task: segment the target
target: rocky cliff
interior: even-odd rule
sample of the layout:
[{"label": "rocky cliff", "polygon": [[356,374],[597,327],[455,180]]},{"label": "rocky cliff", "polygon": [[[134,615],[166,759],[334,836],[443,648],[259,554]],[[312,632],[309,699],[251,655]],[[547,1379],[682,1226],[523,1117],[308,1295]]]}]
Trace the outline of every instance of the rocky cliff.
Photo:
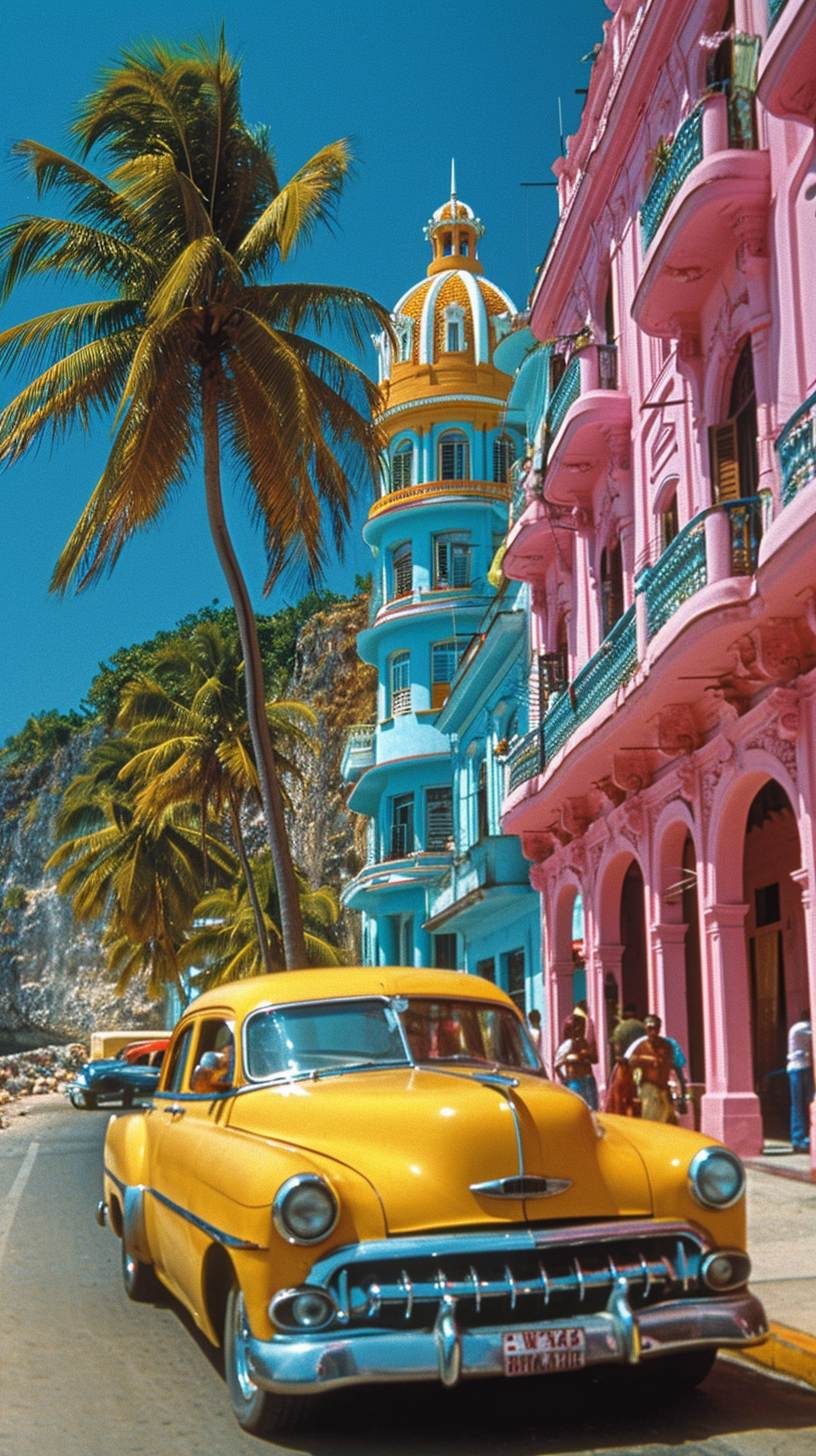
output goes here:
[{"label": "rocky cliff", "polygon": [[[99,926],[74,924],[70,902],[57,895],[56,878],[43,870],[53,847],[52,819],[62,792],[79,770],[95,734],[80,733],[50,758],[28,770],[0,769],[0,1027],[39,1029],[68,1038],[81,1037],[98,1025],[146,1027],[162,1025],[162,1010],[137,988],[118,999],[106,975]],[[299,632],[290,695],[311,704],[318,714],[317,753],[302,756],[303,784],[292,789],[291,830],[293,853],[314,887],[325,883],[339,889],[342,881],[356,871],[365,855],[362,822],[346,810],[338,769],[348,724],[374,719],[376,675],[356,658],[356,634],[366,623],[367,598],[361,597],[315,614]],[[360,954],[355,919],[342,917],[336,934],[351,960]]]}]

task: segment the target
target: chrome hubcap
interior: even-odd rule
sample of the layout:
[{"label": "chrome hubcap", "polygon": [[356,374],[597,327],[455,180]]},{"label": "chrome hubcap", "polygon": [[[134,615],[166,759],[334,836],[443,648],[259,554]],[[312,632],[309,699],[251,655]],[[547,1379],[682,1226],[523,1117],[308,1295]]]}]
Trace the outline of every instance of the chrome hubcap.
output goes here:
[{"label": "chrome hubcap", "polygon": [[242,1395],[245,1400],[251,1400],[257,1391],[257,1387],[251,1377],[249,1371],[247,1348],[249,1329],[243,1296],[240,1292],[234,1303],[233,1328],[233,1362],[235,1374]]}]

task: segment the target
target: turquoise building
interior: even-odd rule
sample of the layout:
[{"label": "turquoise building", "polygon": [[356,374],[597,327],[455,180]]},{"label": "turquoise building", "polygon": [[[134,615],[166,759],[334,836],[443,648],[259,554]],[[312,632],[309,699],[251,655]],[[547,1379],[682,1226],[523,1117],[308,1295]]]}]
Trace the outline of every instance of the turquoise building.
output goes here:
[{"label": "turquoise building", "polygon": [[378,498],[372,506],[363,532],[374,559],[370,626],[358,638],[359,655],[378,670],[377,722],[352,728],[342,762],[350,809],[369,817],[367,865],[342,891],[344,904],[362,915],[363,958],[366,964],[435,965],[465,969],[497,980],[523,1008],[542,1007],[539,906],[517,838],[500,834],[507,746],[527,730],[528,587],[505,581],[495,562],[507,530],[511,467],[524,453],[523,419],[506,408],[512,377],[497,366],[493,355],[516,313],[508,296],[484,277],[479,251],[484,226],[454,192],[449,201],[435,212],[425,231],[433,254],[425,277],[405,293],[392,313],[397,348],[385,334],[378,338],[382,424],[387,443]]}]

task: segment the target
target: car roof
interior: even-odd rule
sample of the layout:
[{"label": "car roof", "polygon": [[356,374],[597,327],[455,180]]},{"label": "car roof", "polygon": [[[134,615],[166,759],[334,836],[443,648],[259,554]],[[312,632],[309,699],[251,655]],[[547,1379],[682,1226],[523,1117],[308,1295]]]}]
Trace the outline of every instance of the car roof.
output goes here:
[{"label": "car roof", "polygon": [[486,1000],[513,1006],[512,1001],[504,992],[486,979],[455,971],[382,967],[343,967],[326,969],[310,969],[279,973],[226,984],[204,993],[191,1003],[183,1017],[207,1011],[229,1012],[240,1020],[250,1011],[261,1007],[348,997],[409,995]]}]

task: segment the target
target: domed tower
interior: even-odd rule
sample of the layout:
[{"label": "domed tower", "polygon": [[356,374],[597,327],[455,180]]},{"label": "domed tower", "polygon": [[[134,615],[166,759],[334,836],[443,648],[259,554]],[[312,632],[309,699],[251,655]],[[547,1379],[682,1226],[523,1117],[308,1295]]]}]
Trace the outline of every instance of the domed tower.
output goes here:
[{"label": "domed tower", "polygon": [[[358,638],[359,655],[378,669],[378,723],[352,729],[343,761],[343,775],[350,784],[349,807],[370,817],[368,864],[343,891],[344,904],[363,912],[364,961],[375,964],[465,965],[464,944],[451,930],[438,934],[432,927],[434,899],[447,883],[467,835],[462,827],[456,769],[456,739],[437,725],[462,656],[496,597],[490,567],[507,531],[510,467],[524,448],[523,425],[505,410],[512,379],[494,363],[495,347],[510,327],[515,310],[509,296],[484,277],[478,249],[485,229],[472,210],[457,198],[453,179],[450,199],[434,213],[425,231],[433,253],[425,277],[402,296],[392,314],[397,346],[384,334],[375,339],[380,363],[381,423],[386,439],[379,497],[372,506],[363,533],[374,557],[371,624]],[[493,788],[498,819],[501,784]]]}]

